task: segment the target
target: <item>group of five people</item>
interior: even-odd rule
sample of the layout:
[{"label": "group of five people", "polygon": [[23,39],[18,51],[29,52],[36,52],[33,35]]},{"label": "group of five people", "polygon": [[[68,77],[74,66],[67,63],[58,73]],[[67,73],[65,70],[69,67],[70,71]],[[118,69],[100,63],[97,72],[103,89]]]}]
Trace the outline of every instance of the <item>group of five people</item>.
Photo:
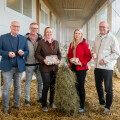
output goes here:
[{"label": "group of five people", "polygon": [[[17,21],[13,21],[10,26],[11,32],[0,36],[0,54],[2,57],[0,64],[0,70],[2,70],[3,78],[3,93],[2,97],[3,107],[3,113],[9,114],[9,101],[11,82],[13,78],[14,90],[14,104],[13,108],[19,110],[20,110],[20,106],[21,84],[22,72],[26,70],[26,79],[24,88],[25,94],[25,105],[30,106],[30,87],[32,79],[33,73],[35,71],[37,82],[37,102],[41,102],[42,104],[43,111],[48,112],[47,103],[47,94],[50,87],[50,96],[49,100],[51,108],[57,108],[54,104],[54,100],[55,86],[56,76],[58,69],[58,64],[51,65],[49,65],[46,56],[55,55],[58,57],[58,63],[59,63],[61,59],[61,55],[59,47],[58,41],[53,39],[52,34],[53,36],[53,32],[50,27],[46,27],[44,31],[44,39],[38,32],[38,27],[37,23],[31,23],[29,28],[30,32],[25,35],[25,37],[19,34],[20,25]],[[113,97],[113,87],[112,79],[114,62],[119,56],[119,47],[118,40],[109,32],[109,28],[108,24],[103,20],[99,25],[99,29],[100,33],[96,38],[93,45],[91,52],[85,38],[83,38],[83,33],[81,29],[75,29],[73,37],[73,41],[70,44],[67,56],[68,57],[69,65],[70,69],[75,72],[77,80],[76,83],[76,87],[77,93],[80,99],[80,105],[79,112],[81,113],[85,112],[85,81],[86,73],[88,69],[87,63],[93,58],[95,62],[95,68],[94,72],[95,78],[95,83],[99,99],[99,104],[106,106],[104,112],[105,114],[109,113],[110,107],[112,103]],[[102,82],[104,81],[106,96],[106,102],[105,102],[103,89]],[[77,62],[73,61],[73,58],[77,59]]]}]

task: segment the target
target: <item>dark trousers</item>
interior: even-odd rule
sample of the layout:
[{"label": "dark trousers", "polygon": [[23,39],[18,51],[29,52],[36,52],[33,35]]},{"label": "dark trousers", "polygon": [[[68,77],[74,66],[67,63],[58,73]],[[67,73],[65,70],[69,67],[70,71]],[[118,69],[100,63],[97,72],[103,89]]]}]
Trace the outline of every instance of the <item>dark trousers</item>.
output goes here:
[{"label": "dark trousers", "polygon": [[54,101],[55,86],[56,76],[56,72],[52,71],[53,72],[41,72],[41,75],[43,80],[43,84],[42,97],[42,107],[47,107],[47,94],[50,87],[50,100],[49,98],[50,102],[51,105]]},{"label": "dark trousers", "polygon": [[99,103],[104,105],[105,103],[104,95],[103,86],[102,84],[104,80],[104,83],[106,95],[106,104],[105,108],[106,108],[110,109],[111,103],[112,105],[113,95],[113,83],[112,82],[113,70],[100,69],[96,68],[95,68],[94,72],[95,76],[95,79],[96,87],[99,99]]},{"label": "dark trousers", "polygon": [[75,71],[77,77],[77,81],[76,86],[77,92],[80,98],[80,108],[83,108],[84,110],[85,100],[85,83],[86,71],[88,70],[82,70],[78,71]]}]

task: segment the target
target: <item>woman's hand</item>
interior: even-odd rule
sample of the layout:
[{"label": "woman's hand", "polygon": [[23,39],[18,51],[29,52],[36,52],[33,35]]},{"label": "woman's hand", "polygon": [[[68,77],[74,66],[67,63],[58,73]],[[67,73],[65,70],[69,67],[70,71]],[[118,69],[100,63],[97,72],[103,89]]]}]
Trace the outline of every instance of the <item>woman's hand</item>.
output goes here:
[{"label": "woman's hand", "polygon": [[60,64],[60,60],[58,58],[57,63],[56,65]]},{"label": "woman's hand", "polygon": [[77,63],[76,62],[73,64],[78,65],[82,66],[82,63],[80,61],[79,59]]},{"label": "woman's hand", "polygon": [[74,61],[71,59],[73,58],[69,59],[70,63],[73,63],[74,65]]},{"label": "woman's hand", "polygon": [[[83,66],[82,65],[82,64],[79,59],[78,59],[77,63],[75,59],[74,62],[71,57],[70,62],[71,63],[77,65]],[[77,58],[76,57],[76,59],[77,59]]]},{"label": "woman's hand", "polygon": [[44,58],[44,63],[47,65],[49,65],[47,60],[45,59]]}]

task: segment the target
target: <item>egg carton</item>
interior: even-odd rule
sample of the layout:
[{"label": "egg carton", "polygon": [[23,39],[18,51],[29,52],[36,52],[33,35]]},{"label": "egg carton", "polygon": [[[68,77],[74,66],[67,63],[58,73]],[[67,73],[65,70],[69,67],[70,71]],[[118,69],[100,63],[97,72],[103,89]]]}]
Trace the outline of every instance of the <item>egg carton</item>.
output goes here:
[{"label": "egg carton", "polygon": [[58,57],[57,55],[49,55],[51,56],[46,56],[46,58],[45,58],[48,62],[49,65],[59,64]]}]

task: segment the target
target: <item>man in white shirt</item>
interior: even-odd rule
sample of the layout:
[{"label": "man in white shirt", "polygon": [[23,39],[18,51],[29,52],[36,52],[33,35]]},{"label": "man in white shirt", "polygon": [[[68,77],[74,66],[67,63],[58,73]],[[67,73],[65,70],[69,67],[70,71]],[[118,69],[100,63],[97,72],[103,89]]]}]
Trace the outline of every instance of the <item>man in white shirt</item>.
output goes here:
[{"label": "man in white shirt", "polygon": [[[99,29],[100,33],[96,38],[93,45],[91,53],[95,63],[95,68],[94,72],[95,76],[95,82],[98,95],[99,99],[99,104],[104,105],[105,105],[105,109],[103,113],[106,114],[108,114],[110,109],[111,103],[112,105],[113,95],[113,85],[112,80],[114,64],[114,60],[116,60],[119,56],[120,55],[119,50],[119,46],[118,41],[114,35],[113,35],[109,32],[109,28],[108,24],[104,21],[102,21],[99,25]],[[106,102],[105,102],[103,89],[102,82],[104,81],[106,96]]]}]

